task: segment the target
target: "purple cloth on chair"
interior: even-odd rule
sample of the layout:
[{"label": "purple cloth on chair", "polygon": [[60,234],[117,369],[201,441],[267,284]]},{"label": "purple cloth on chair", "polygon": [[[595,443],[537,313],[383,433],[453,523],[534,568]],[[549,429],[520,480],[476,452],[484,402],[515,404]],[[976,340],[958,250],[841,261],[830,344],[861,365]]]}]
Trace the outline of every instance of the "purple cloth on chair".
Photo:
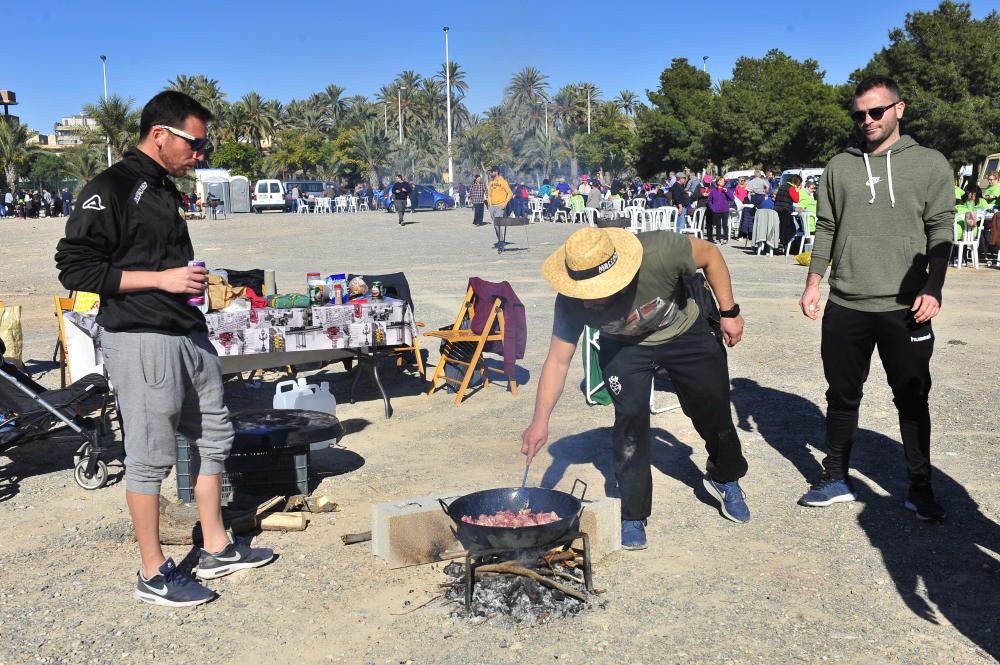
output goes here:
[{"label": "purple cloth on chair", "polygon": [[525,307],[507,281],[496,283],[486,281],[476,277],[471,277],[468,284],[473,290],[479,302],[470,328],[475,332],[482,333],[491,308],[483,304],[491,305],[494,298],[499,297],[505,321],[505,333],[503,343],[491,342],[485,348],[488,352],[502,355],[504,359],[504,373],[513,378],[516,360],[524,357],[526,347],[527,331]]}]

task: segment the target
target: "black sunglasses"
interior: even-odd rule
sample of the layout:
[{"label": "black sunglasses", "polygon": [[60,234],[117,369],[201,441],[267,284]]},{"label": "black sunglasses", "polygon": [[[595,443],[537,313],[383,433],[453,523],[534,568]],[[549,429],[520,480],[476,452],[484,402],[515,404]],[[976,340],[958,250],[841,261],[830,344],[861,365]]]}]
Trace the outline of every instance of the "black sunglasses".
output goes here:
[{"label": "black sunglasses", "polygon": [[851,114],[851,117],[855,124],[860,124],[864,122],[867,116],[869,116],[876,121],[881,120],[887,110],[897,105],[900,101],[897,101],[883,107],[875,107],[866,111],[860,110],[856,111]]}]

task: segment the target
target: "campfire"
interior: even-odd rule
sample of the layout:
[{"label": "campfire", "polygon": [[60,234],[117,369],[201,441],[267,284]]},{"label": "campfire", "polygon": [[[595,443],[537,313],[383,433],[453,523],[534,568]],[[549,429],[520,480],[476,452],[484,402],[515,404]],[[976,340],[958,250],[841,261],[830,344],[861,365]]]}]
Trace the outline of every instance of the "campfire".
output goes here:
[{"label": "campfire", "polygon": [[[463,603],[451,616],[476,619],[504,616],[517,623],[544,623],[553,618],[575,615],[590,605],[593,591],[588,539],[584,534],[570,533],[549,548],[531,551],[470,550],[464,564],[452,561],[443,570],[452,579],[444,584],[446,598]],[[584,544],[582,549],[573,548],[571,543],[582,537]]]}]

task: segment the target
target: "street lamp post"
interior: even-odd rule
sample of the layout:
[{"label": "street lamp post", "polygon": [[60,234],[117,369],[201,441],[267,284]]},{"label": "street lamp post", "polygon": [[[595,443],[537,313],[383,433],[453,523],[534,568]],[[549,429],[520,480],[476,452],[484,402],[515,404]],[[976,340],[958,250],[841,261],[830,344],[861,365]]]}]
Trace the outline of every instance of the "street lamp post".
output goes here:
[{"label": "street lamp post", "polygon": [[709,56],[705,55],[707,56],[703,56],[703,72],[707,72],[707,61],[709,60]]},{"label": "street lamp post", "polygon": [[[102,62],[102,67],[104,91],[104,98],[105,104],[107,107],[108,95],[106,64],[107,56],[102,54],[100,58]],[[109,168],[112,164],[112,159],[110,141],[110,135],[107,138],[107,161]]]},{"label": "street lamp post", "polygon": [[549,137],[548,112],[547,111],[549,102],[547,99],[543,99],[536,102],[539,104],[544,105],[545,117],[545,136],[547,140]]},{"label": "street lamp post", "polygon": [[397,88],[398,114],[399,138],[399,143],[402,144],[403,142],[403,126],[402,122],[401,101],[401,90]]},{"label": "street lamp post", "polygon": [[446,25],[444,28],[446,61],[445,65],[446,81],[447,107],[447,129],[448,133],[447,137],[448,171],[449,193],[454,198],[453,172],[452,143],[451,93],[450,82],[450,66],[448,36],[449,29]]}]

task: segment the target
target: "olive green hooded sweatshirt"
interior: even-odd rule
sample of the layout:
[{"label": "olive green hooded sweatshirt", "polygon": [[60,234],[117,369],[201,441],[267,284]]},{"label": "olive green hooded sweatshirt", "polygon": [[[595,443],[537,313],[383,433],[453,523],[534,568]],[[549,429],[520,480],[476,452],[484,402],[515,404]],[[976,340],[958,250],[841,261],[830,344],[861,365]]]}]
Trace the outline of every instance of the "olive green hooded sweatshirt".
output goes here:
[{"label": "olive green hooded sweatshirt", "polygon": [[948,258],[952,241],[955,214],[953,185],[950,166],[941,152],[920,146],[910,136],[904,135],[885,152],[869,153],[855,147],[837,155],[828,163],[817,191],[817,217],[815,238],[809,270],[822,276],[831,260],[830,300],[842,306],[861,311],[880,312],[909,308],[927,281],[928,256]]}]

